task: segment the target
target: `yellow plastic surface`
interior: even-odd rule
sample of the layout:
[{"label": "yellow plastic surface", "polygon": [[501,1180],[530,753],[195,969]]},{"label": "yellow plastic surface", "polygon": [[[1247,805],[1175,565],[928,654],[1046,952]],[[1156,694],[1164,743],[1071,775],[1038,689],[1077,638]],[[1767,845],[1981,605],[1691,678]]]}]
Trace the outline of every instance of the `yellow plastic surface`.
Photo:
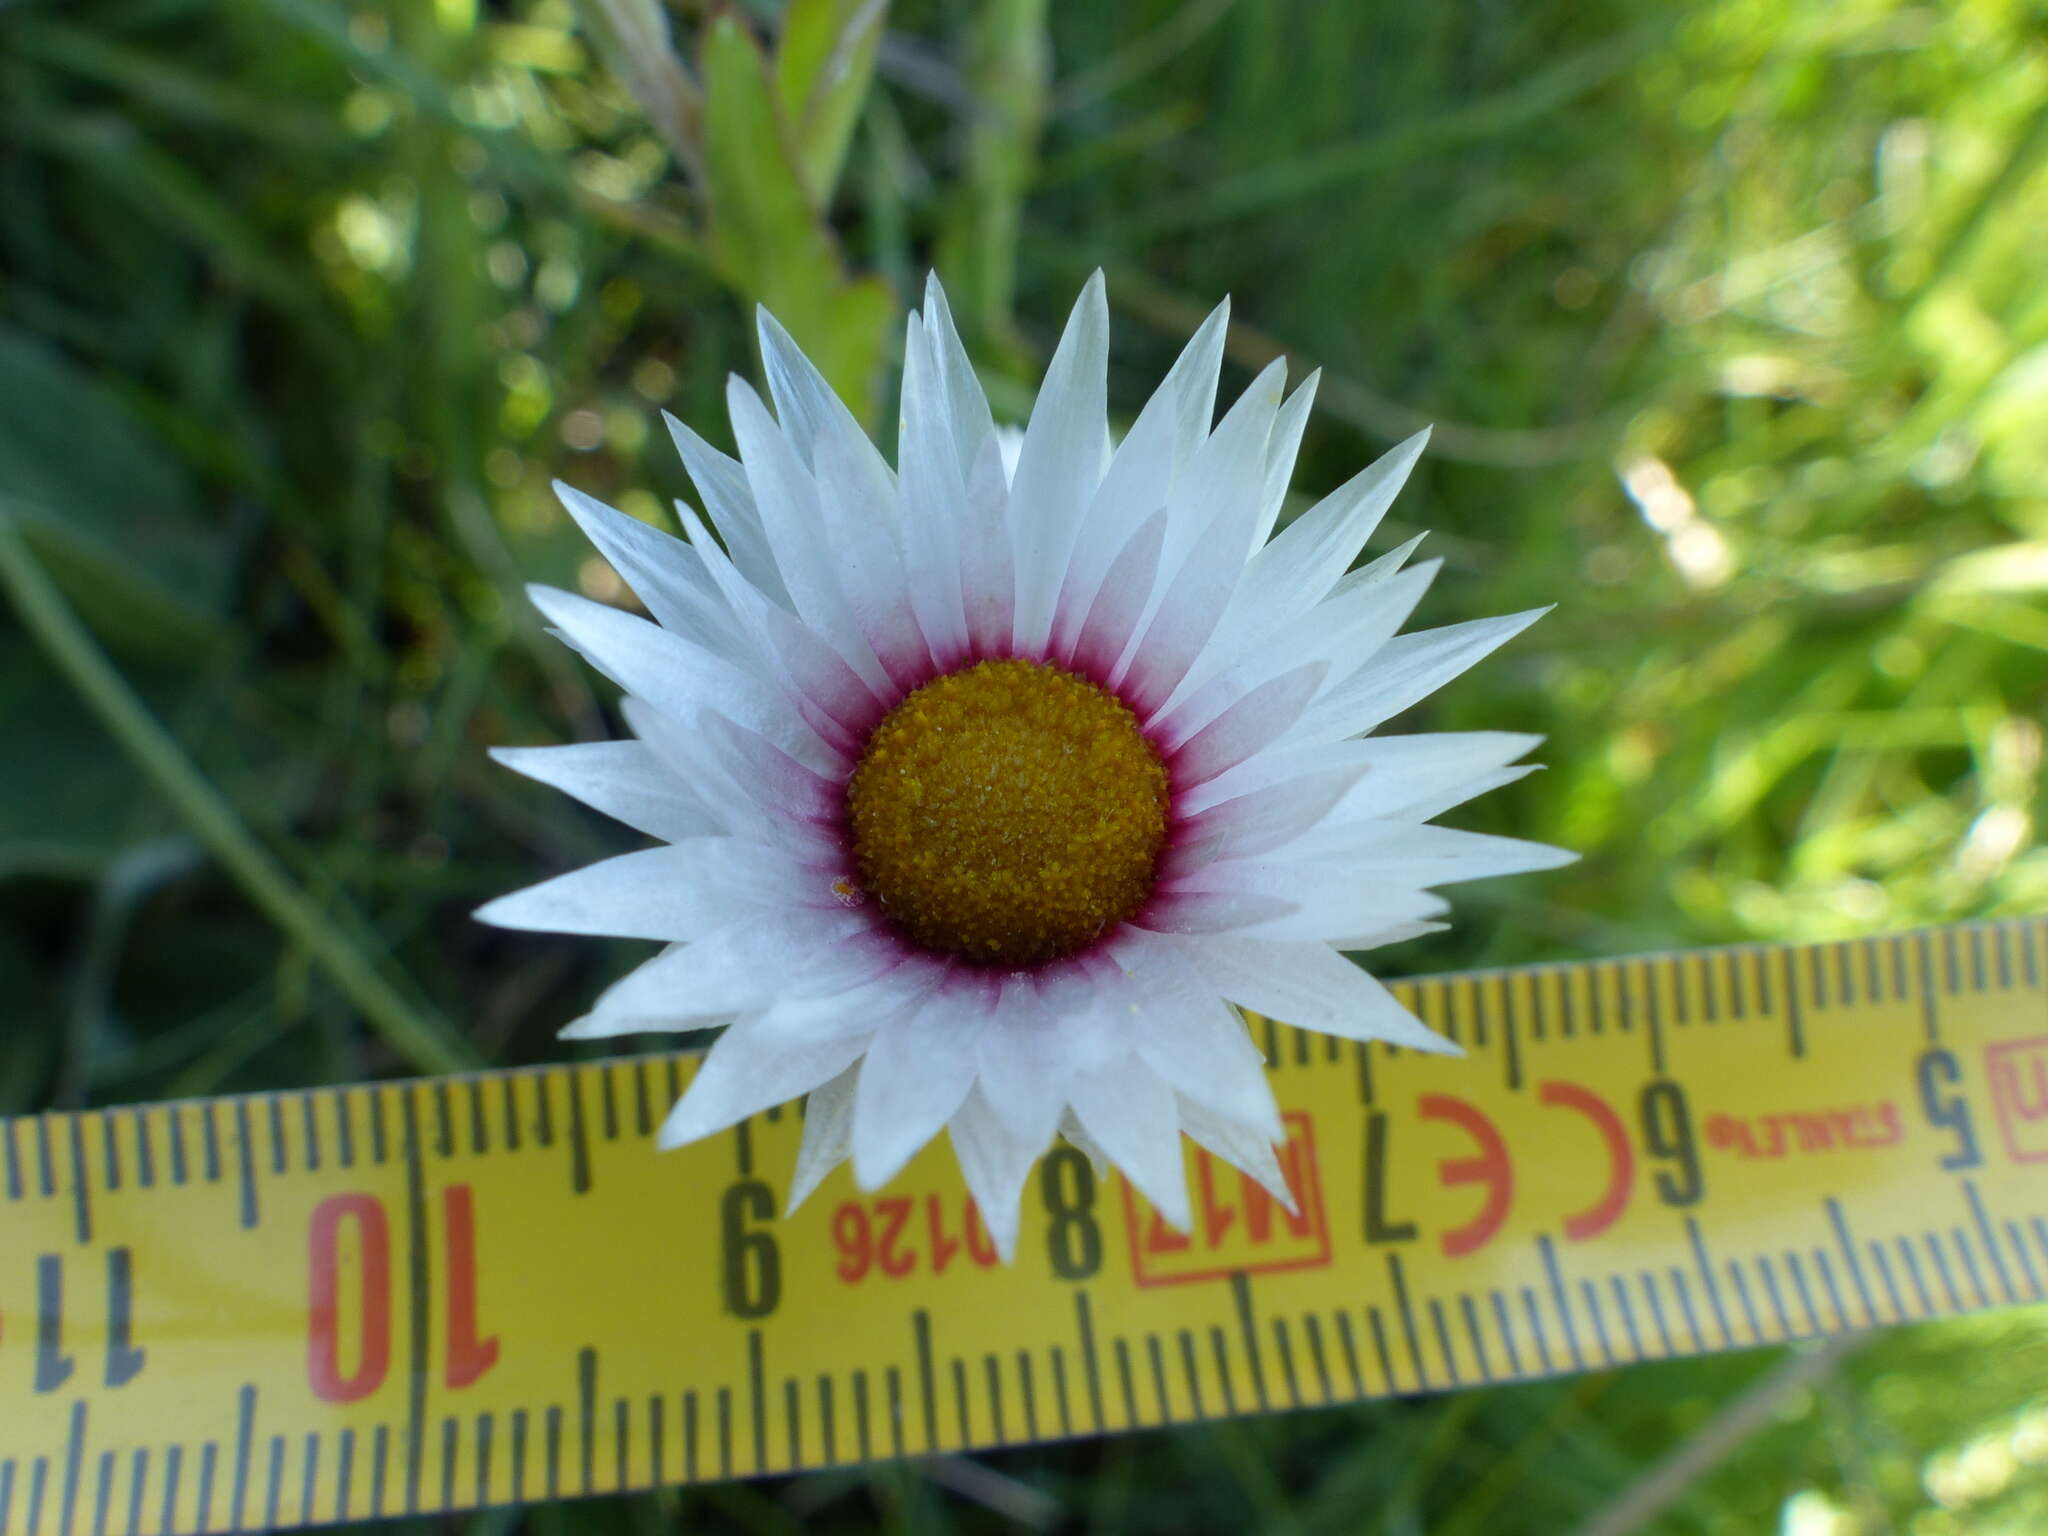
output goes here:
[{"label": "yellow plastic surface", "polygon": [[1799,949],[1762,947],[1429,979],[1396,989],[1470,1052],[1463,1061],[1343,1044],[1255,1020],[1288,1121],[1298,1219],[1207,1157],[1189,1156],[1196,1225],[1181,1235],[1070,1149],[1048,1156],[1029,1186],[1018,1262],[997,1265],[944,1146],[928,1149],[887,1190],[862,1196],[842,1169],[790,1220],[779,1217],[801,1124],[793,1106],[681,1153],[657,1154],[651,1133],[693,1066],[670,1057],[0,1120],[0,1536],[248,1530],[838,1465],[1605,1367],[2036,1300],[2048,1293],[2048,925],[2030,920]]}]

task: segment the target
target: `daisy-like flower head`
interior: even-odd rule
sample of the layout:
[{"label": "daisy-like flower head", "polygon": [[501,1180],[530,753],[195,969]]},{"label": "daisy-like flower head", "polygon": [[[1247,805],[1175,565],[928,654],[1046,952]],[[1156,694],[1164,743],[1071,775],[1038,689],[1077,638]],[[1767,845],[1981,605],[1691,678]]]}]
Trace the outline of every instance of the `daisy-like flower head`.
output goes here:
[{"label": "daisy-like flower head", "polygon": [[1276,362],[1212,425],[1227,309],[1210,316],[1119,445],[1106,432],[1107,312],[1100,275],[1081,294],[1021,441],[995,427],[936,282],[907,324],[899,463],[893,471],[786,333],[764,312],[760,333],[774,413],[738,378],[727,391],[739,460],[668,422],[722,546],[681,502],[684,543],[562,485],[565,506],[645,605],[654,622],[550,588],[532,595],[564,639],[623,689],[629,741],[499,751],[498,759],[659,839],[663,845],[606,860],[492,902],[478,915],[508,927],[663,940],[668,947],[606,991],[567,1037],[725,1027],[660,1134],[664,1147],[695,1141],[785,1099],[810,1094],[790,1206],[848,1157],[863,1188],[881,1185],[945,1128],[992,1238],[1013,1255],[1024,1179],[1056,1133],[1121,1169],[1171,1222],[1188,1223],[1182,1133],[1289,1198],[1274,1151],[1283,1126],[1239,1007],[1339,1036],[1453,1051],[1343,955],[1441,927],[1436,885],[1563,863],[1556,849],[1427,825],[1441,811],[1531,770],[1516,764],[1536,738],[1504,733],[1367,735],[1527,626],[1536,612],[1398,635],[1437,567],[1407,564],[1413,542],[1351,569],[1421,450],[1424,434],[1403,443],[1270,540],[1314,391],[1314,377],[1284,400]]}]

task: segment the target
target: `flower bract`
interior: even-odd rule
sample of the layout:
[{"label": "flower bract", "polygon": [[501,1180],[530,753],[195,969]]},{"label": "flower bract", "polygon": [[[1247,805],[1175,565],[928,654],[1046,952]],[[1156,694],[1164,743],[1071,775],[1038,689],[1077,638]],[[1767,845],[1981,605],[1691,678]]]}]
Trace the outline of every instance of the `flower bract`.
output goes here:
[{"label": "flower bract", "polygon": [[843,1161],[872,1189],[945,1130],[992,1238],[1013,1255],[1024,1179],[1058,1134],[1122,1171],[1171,1222],[1187,1224],[1183,1134],[1288,1197],[1274,1148],[1283,1127],[1242,1009],[1347,1038],[1452,1050],[1347,956],[1440,927],[1444,884],[1563,863],[1554,848],[1430,825],[1440,812],[1524,774],[1533,737],[1504,733],[1371,734],[1524,628],[1536,612],[1400,634],[1437,569],[1407,545],[1356,563],[1427,436],[1406,441],[1274,535],[1316,378],[1287,395],[1277,362],[1214,418],[1227,309],[1212,314],[1118,443],[1106,425],[1107,308],[1099,275],[1080,295],[1020,441],[995,425],[936,282],[907,324],[898,460],[893,469],[780,326],[760,317],[771,407],[737,378],[728,389],[737,460],[669,421],[703,509],[678,503],[685,541],[560,486],[565,505],[651,617],[541,587],[533,598],[565,640],[622,688],[630,740],[499,751],[499,759],[659,841],[494,901],[478,915],[500,926],[658,940],[667,947],[606,991],[570,1037],[724,1027],[660,1134],[667,1147],[705,1137],[793,1096],[809,1095],[791,1206]]}]

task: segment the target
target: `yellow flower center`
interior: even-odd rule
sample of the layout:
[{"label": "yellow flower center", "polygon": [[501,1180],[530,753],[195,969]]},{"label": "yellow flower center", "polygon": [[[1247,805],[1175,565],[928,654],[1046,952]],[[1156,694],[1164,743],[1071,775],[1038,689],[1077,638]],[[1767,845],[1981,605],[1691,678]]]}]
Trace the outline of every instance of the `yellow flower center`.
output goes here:
[{"label": "yellow flower center", "polygon": [[921,686],[900,703],[874,730],[847,788],[846,807],[858,880],[917,944],[979,963],[1020,969],[1073,953],[1140,909],[1151,892],[1168,822],[1169,792],[1166,770],[1127,706],[1093,683],[1050,665],[1011,658],[979,663]]}]

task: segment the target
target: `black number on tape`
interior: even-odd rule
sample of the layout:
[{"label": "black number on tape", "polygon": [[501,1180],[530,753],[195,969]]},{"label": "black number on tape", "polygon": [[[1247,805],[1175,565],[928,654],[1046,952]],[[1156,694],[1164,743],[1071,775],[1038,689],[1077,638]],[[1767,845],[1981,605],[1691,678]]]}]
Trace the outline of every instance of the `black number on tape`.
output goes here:
[{"label": "black number on tape", "polygon": [[1951,1051],[1937,1047],[1923,1052],[1917,1060],[1917,1078],[1922,1107],[1928,1119],[1934,1126],[1952,1132],[1956,1139],[1955,1149],[1941,1156],[1940,1167],[1945,1171],[1957,1171],[1978,1166],[1981,1160],[1967,1102],[1961,1092],[1954,1089],[1961,1077],[1961,1064]]},{"label": "black number on tape", "polygon": [[1672,1165],[1655,1173],[1654,1184],[1660,1200],[1667,1205],[1684,1208],[1695,1204],[1702,1198],[1704,1183],[1689,1106],[1683,1088],[1673,1080],[1661,1079],[1645,1085],[1640,1098],[1640,1115],[1644,1142],[1649,1154]]},{"label": "black number on tape", "polygon": [[1054,1274],[1063,1279],[1091,1278],[1101,1267],[1102,1237],[1094,1212],[1096,1189],[1093,1171],[1084,1154],[1072,1146],[1062,1146],[1049,1153],[1042,1161],[1039,1180],[1042,1197],[1050,1220],[1047,1233],[1048,1249]]},{"label": "black number on tape", "polygon": [[775,1214],[775,1195],[765,1182],[749,1178],[727,1188],[721,1203],[725,1307],[736,1316],[752,1319],[771,1315],[779,1304],[781,1284],[779,1245],[770,1233],[748,1223],[771,1221]]}]

